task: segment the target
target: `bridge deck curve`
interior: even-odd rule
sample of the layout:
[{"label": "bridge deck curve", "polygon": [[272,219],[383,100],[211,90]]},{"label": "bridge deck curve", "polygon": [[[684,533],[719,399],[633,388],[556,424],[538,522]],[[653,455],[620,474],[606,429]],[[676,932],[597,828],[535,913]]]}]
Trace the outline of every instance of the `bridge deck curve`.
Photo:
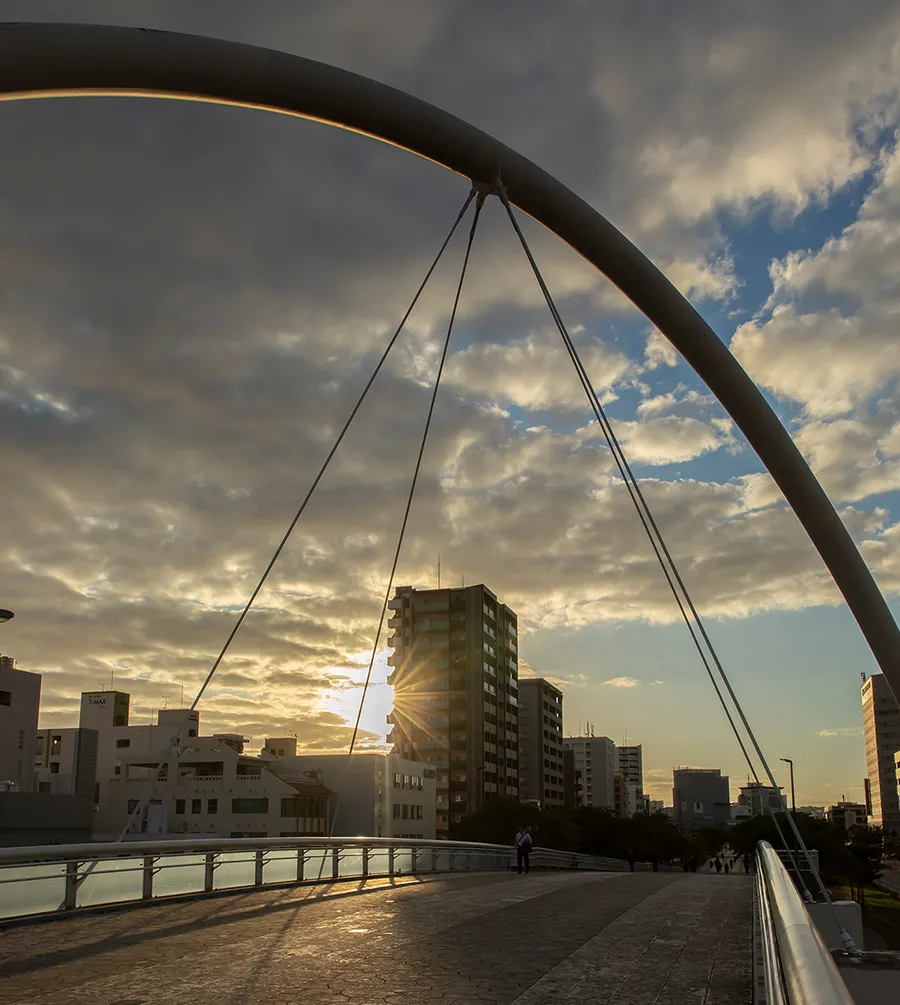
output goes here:
[{"label": "bridge deck curve", "polygon": [[538,1005],[574,1000],[583,1005],[681,1005],[685,1002],[751,1005],[751,886],[748,877],[669,874],[488,873],[420,880],[378,881],[250,892],[222,898],[166,904],[9,929],[0,940],[0,979],[4,1001],[33,1005],[149,1005],[182,1000],[197,1005],[285,1005],[491,1003]]}]

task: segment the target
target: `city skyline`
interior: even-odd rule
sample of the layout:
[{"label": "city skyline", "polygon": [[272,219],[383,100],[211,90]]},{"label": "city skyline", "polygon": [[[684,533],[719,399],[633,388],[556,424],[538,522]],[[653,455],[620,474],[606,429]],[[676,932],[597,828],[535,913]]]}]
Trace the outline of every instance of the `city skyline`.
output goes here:
[{"label": "city skyline", "polygon": [[[7,545],[2,604],[15,609],[0,648],[44,677],[47,722],[75,724],[80,692],[114,681],[134,696],[138,715],[194,695],[464,198],[468,184],[404,152],[312,123],[217,106],[106,98],[8,103],[1,109],[11,144],[0,170],[7,199],[0,211],[6,266],[0,281],[0,411]],[[527,29],[501,11],[463,2],[255,11],[225,1],[213,12],[176,5],[94,1],[69,17],[231,37],[329,61],[410,91],[490,131],[572,186],[666,270],[760,384],[841,511],[896,613],[900,584],[899,434],[895,212],[900,201],[898,12],[889,3],[816,16],[819,6],[762,4],[723,15],[713,3],[660,11],[652,38],[627,8],[601,20],[578,3],[532,12]],[[498,202],[486,202],[396,582],[432,586],[440,553],[445,584],[485,582],[519,614],[522,664],[565,690],[567,734],[579,720],[644,747],[645,791],[659,799],[678,764],[718,767],[735,782],[747,773],[584,403]],[[785,784],[784,756],[796,760],[797,804],[861,800],[865,764],[858,677],[876,665],[812,548],[744,439],[695,375],[617,292],[558,242],[525,221],[524,228],[777,776]],[[307,736],[310,749],[347,749],[462,250],[456,242],[200,707],[209,728]],[[360,741],[366,750],[383,745],[389,700],[384,633]],[[9,20],[56,19],[29,1],[5,4]]]}]

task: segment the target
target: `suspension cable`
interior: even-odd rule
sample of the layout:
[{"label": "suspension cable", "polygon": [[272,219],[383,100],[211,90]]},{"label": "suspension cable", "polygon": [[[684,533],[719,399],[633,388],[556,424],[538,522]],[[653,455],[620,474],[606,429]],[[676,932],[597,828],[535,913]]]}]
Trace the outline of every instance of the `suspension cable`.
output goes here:
[{"label": "suspension cable", "polygon": [[[757,785],[761,787],[759,776],[723,696],[680,596],[680,588],[702,638],[725,685],[772,787],[777,790],[775,779],[703,623],[680,574],[642,491],[591,382],[564,322],[515,216],[503,185],[498,183],[495,190],[506,210],[574,366],[649,540],[734,735]],[[831,899],[791,814],[786,812],[788,822],[827,903],[831,906]],[[811,897],[772,808],[767,806],[782,842],[795,866],[799,881],[807,898]],[[852,940],[846,930],[839,924],[846,947],[852,946]]]},{"label": "suspension cable", "polygon": [[[331,448],[244,607],[189,708],[189,712],[195,710],[242,625],[250,609],[258,596],[305,510],[399,337],[409,319],[476,194],[472,187],[401,319]],[[129,816],[116,841],[122,841],[130,829],[133,821],[143,810],[149,800],[149,796],[139,802]],[[176,764],[180,756],[182,738],[187,725],[186,721],[171,739],[171,751],[174,755]],[[163,770],[169,762],[168,756],[156,768],[153,780],[158,781]]]},{"label": "suspension cable", "polygon": [[338,790],[329,830],[329,837],[333,836],[339,809],[341,794],[345,784],[358,734],[362,715],[392,589],[428,437],[440,384],[446,360],[471,253],[476,230],[485,198],[485,192],[479,192],[451,312],[424,425],[421,440],[397,540],[377,628],[369,660],[367,672],[346,760],[342,782]]}]

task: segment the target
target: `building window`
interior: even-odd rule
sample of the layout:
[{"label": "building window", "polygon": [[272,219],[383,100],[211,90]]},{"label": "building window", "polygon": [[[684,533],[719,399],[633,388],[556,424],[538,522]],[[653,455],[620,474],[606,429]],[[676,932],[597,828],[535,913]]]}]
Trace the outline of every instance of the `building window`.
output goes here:
[{"label": "building window", "polygon": [[217,798],[213,798],[207,800],[207,813],[212,815],[217,814],[218,802]]},{"label": "building window", "polygon": [[232,799],[232,813],[268,813],[268,798],[264,797],[259,798],[243,797]]},{"label": "building window", "polygon": [[202,811],[202,799],[192,799],[192,814],[200,814]]},{"label": "building window", "polygon": [[403,820],[409,819],[409,804],[402,804],[402,811],[401,815]]},{"label": "building window", "polygon": [[117,739],[116,744],[116,748],[130,748],[130,739]]},{"label": "building window", "polygon": [[10,707],[11,705],[11,692],[4,690],[0,690],[0,705]]},{"label": "building window", "polygon": [[392,809],[393,810],[392,815],[393,819],[400,819],[401,808],[400,804],[394,803]]},{"label": "building window", "polygon": [[423,807],[419,804],[416,808],[416,819],[419,820],[423,819]]},{"label": "building window", "polygon": [[61,753],[62,737],[61,735],[51,735],[50,754],[53,755],[58,755]]},{"label": "building window", "polygon": [[50,762],[49,769],[50,767],[50,773],[55,774],[59,774],[60,765],[58,761]]},{"label": "building window", "polygon": [[185,799],[177,799],[175,802],[175,814],[180,815],[185,813]]},{"label": "building window", "polygon": [[134,813],[139,804],[139,800],[133,798],[128,800],[127,807],[127,812],[129,816]]}]

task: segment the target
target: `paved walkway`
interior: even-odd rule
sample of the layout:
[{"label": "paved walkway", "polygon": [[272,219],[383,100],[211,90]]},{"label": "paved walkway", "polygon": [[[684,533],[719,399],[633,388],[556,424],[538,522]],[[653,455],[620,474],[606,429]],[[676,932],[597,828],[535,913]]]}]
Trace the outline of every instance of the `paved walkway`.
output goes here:
[{"label": "paved walkway", "polygon": [[48,1005],[167,1005],[178,1000],[198,1005],[422,1005],[485,1002],[506,1005],[550,1005],[561,1001],[581,1005],[751,1005],[751,884],[745,876],[535,873],[528,876],[490,874],[294,888],[150,907],[10,929],[0,936],[0,1002]]}]

